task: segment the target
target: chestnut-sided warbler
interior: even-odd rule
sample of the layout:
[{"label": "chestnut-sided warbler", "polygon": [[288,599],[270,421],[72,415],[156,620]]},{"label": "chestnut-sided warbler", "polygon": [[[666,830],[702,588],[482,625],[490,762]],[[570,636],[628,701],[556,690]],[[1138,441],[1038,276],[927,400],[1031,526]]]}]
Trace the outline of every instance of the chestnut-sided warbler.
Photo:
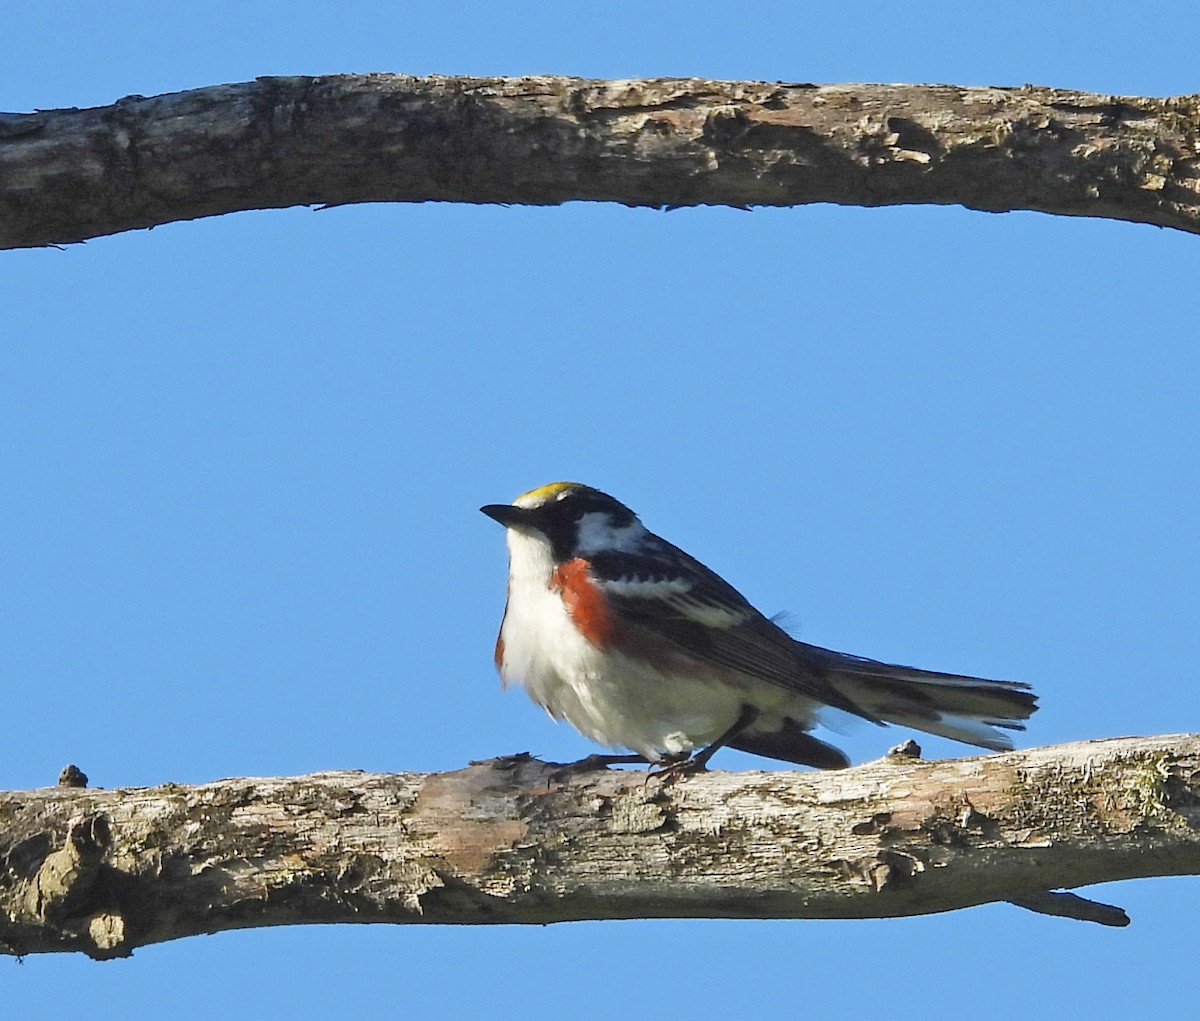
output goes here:
[{"label": "chestnut-sided warbler", "polygon": [[504,683],[520,681],[534,701],[604,746],[630,749],[647,762],[683,764],[700,770],[721,746],[821,768],[844,768],[849,762],[840,750],[810,735],[822,707],[831,706],[879,724],[894,723],[996,750],[1013,747],[1004,730],[1022,730],[1037,703],[1027,684],[926,671],[847,655],[797,641],[751,605],[738,591],[690,555],[646,529],[631,510],[609,495],[581,484],[558,482],[528,491],[509,505],[486,505],[480,510],[506,527],[509,553],[508,597],[494,658]]}]

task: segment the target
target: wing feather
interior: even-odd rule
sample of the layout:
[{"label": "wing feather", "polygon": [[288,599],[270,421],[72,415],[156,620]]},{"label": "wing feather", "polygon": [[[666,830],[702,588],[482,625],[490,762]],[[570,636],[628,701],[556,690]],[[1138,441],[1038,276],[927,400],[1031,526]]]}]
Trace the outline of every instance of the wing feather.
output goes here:
[{"label": "wing feather", "polygon": [[625,627],[646,632],[702,664],[760,680],[811,699],[874,719],[834,689],[819,662],[807,662],[800,656],[798,643],[751,605],[734,587],[688,554],[655,535],[653,543],[646,543],[637,551],[605,551],[591,557],[592,574],[607,595],[612,613]]}]

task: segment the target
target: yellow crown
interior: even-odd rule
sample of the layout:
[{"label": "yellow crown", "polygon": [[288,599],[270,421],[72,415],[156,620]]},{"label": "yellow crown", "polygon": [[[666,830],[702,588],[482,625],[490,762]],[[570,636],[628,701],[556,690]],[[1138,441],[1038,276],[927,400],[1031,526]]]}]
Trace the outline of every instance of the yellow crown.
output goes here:
[{"label": "yellow crown", "polygon": [[513,501],[515,505],[525,508],[538,507],[556,498],[565,491],[591,488],[581,484],[570,482],[554,482],[530,490],[520,495]]}]

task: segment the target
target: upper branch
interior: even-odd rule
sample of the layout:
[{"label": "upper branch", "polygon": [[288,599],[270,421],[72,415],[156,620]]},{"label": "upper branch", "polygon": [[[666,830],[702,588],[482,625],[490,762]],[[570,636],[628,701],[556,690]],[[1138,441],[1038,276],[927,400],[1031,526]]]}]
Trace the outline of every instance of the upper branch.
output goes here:
[{"label": "upper branch", "polygon": [[144,944],[230,928],[311,922],[538,923],[589,918],[674,917],[878,917],[933,913],[1003,899],[1040,911],[1121,924],[1120,911],[1044,891],[1118,879],[1200,872],[1200,735],[1095,742],[928,763],[896,756],[840,772],[710,773],[671,783],[643,772],[585,772],[516,755],[443,775],[326,773],[296,778],[226,780],[195,787],[101,790],[63,787],[0,794],[0,953],[82,950],[95,957],[121,956]]},{"label": "upper branch", "polygon": [[1200,94],[1168,98],[1118,97],[1029,86],[1019,88],[892,85],[823,85],[670,79],[603,81],[548,76],[480,79],[375,74],[273,78],[152,97],[130,96],[108,107],[0,115],[0,248],[55,244],[244,209],[378,201],[448,201],[541,204],[587,199],[654,206],[939,203],[992,211],[1020,209],[1121,219],[1200,232]]}]

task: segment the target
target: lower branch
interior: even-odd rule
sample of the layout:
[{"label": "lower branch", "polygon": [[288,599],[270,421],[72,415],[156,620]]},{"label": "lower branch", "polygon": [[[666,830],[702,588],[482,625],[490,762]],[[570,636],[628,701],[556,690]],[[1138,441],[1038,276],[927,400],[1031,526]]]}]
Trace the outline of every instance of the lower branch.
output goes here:
[{"label": "lower branch", "polygon": [[203,785],[99,790],[68,786],[0,794],[0,949],[9,954],[78,950],[97,958],[125,956],[141,945],[235,928],[318,922],[539,923],[584,919],[665,917],[850,918],[927,914],[1007,899],[1037,911],[1122,925],[1120,911],[1047,890],[1136,877],[1200,874],[1200,734],[1089,742],[967,759],[924,762],[902,754],[839,772],[713,772],[670,782],[643,771],[582,770],[516,755],[441,774],[322,773],[297,778],[231,779]]},{"label": "lower branch", "polygon": [[785,206],[821,202],[871,206],[916,203],[958,204],[987,211],[1028,210],[1119,219],[1200,232],[1200,95],[1163,98],[1101,95],[1062,89],[859,84],[829,85],[676,79],[596,80],[551,76],[479,78],[374,74],[268,78],[151,97],[129,96],[108,107],[0,114],[0,249],[55,244],[239,210],[379,201],[444,201],[548,205],[583,199],[668,208],[700,204]]}]

